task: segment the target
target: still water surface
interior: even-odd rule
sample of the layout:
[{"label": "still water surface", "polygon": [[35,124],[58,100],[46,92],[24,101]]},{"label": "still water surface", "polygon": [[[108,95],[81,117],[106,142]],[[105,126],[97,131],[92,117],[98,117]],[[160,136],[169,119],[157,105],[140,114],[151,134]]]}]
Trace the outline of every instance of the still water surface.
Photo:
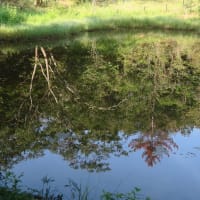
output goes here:
[{"label": "still water surface", "polygon": [[[194,129],[190,136],[183,136],[179,133],[175,133],[172,137],[179,148],[172,152],[169,157],[163,157],[162,161],[149,168],[142,158],[143,150],[130,153],[129,156],[123,156],[117,157],[111,154],[108,161],[111,170],[103,172],[89,172],[86,170],[74,169],[70,167],[69,161],[63,159],[63,157],[48,150],[44,150],[44,155],[36,159],[29,159],[14,166],[13,170],[18,174],[24,171],[23,184],[33,188],[41,188],[42,184],[39,180],[45,175],[55,178],[55,182],[51,185],[57,189],[55,190],[66,193],[67,189],[63,186],[67,183],[69,178],[74,180],[79,183],[89,186],[91,190],[91,196],[96,199],[95,195],[100,196],[102,190],[116,192],[120,191],[127,192],[133,189],[133,185],[142,188],[142,194],[143,194],[157,200],[162,199],[198,199],[200,180],[199,170],[200,156],[200,129]],[[128,148],[129,140],[124,141],[124,148],[132,150]]]},{"label": "still water surface", "polygon": [[142,189],[141,193],[145,196],[149,196],[154,200],[185,200],[198,199],[200,195],[199,187],[200,183],[200,83],[200,41],[198,36],[192,35],[149,33],[130,33],[118,34],[112,34],[94,35],[63,41],[57,44],[32,44],[25,47],[7,46],[2,46],[0,53],[0,156],[1,170],[8,169],[19,175],[23,172],[22,185],[38,189],[42,187],[41,177],[47,176],[54,179],[52,186],[58,192],[66,193],[65,186],[70,178],[91,189],[90,197],[97,200],[103,190],[114,192],[128,192],[136,186]]}]

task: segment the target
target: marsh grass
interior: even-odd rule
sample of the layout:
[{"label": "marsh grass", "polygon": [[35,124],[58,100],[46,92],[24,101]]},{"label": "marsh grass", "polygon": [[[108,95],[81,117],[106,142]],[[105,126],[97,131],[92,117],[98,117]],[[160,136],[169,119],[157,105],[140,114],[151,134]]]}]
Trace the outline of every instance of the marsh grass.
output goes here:
[{"label": "marsh grass", "polygon": [[178,0],[174,1],[168,1],[167,4],[162,1],[136,1],[120,2],[112,4],[97,6],[90,4],[85,4],[68,7],[62,7],[58,6],[55,8],[51,7],[27,10],[20,10],[19,8],[11,7],[0,7],[0,20],[1,24],[0,33],[0,40],[15,40],[22,39],[27,40],[46,37],[64,37],[70,34],[76,34],[87,31],[107,30],[128,29],[161,29],[193,31],[198,32],[200,31],[200,22],[198,14],[198,4],[195,4],[193,9],[182,4],[182,1]]}]

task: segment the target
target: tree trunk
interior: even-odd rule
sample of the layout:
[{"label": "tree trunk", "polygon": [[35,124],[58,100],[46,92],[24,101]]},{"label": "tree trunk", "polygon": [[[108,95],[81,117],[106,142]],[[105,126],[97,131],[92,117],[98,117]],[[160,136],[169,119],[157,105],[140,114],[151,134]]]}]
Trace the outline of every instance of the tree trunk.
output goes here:
[{"label": "tree trunk", "polygon": [[43,2],[43,0],[35,0],[35,1],[34,5],[37,6],[41,6]]}]

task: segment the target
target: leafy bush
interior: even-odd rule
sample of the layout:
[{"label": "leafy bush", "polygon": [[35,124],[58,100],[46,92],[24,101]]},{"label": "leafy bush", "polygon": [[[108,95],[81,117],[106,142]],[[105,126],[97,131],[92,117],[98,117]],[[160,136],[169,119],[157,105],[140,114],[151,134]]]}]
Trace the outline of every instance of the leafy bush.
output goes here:
[{"label": "leafy bush", "polygon": [[25,19],[25,15],[20,13],[18,9],[18,8],[15,7],[3,6],[1,7],[0,8],[0,24],[8,24],[6,25],[18,24],[24,21]]}]

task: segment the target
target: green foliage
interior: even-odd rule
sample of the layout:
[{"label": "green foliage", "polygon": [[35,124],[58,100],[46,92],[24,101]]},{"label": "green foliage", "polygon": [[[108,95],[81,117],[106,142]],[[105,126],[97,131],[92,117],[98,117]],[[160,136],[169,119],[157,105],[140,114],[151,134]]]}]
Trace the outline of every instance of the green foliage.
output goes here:
[{"label": "green foliage", "polygon": [[0,200],[32,200],[34,199],[32,195],[26,192],[21,192],[20,188],[21,176],[23,175],[17,176],[13,173],[9,171],[4,171],[6,172],[0,172]]},{"label": "green foliage", "polygon": [[35,198],[34,199],[32,195],[25,192],[23,192],[13,191],[7,188],[4,188],[0,187],[0,199],[3,200],[34,200]]},{"label": "green foliage", "polygon": [[184,2],[184,6],[186,10],[186,12],[191,13],[189,14],[194,13],[198,13],[200,2],[199,4],[199,0],[188,0]]},{"label": "green foliage", "polygon": [[0,24],[3,25],[12,25],[22,23],[22,22],[26,20],[25,19],[26,14],[19,11],[19,9],[15,7],[1,6],[0,9]]},{"label": "green foliage", "polygon": [[46,200],[63,200],[63,194],[56,194],[54,190],[54,188],[52,188],[52,184],[54,181],[55,180],[49,177],[45,176],[44,176],[41,181],[42,181],[43,185],[41,189],[37,190],[38,189],[29,188],[30,193],[35,199],[39,198],[37,199]]},{"label": "green foliage", "polygon": [[51,185],[54,180],[46,176],[42,178],[43,187],[39,190],[28,188],[29,192],[25,192],[21,190],[21,186],[20,184],[22,175],[18,176],[16,176],[13,172],[9,171],[1,171],[0,174],[0,200],[39,200],[37,199],[44,200],[61,200],[63,199],[63,195],[61,194],[56,195],[52,188],[52,185]]},{"label": "green foliage", "polygon": [[4,187],[8,187],[15,191],[19,190],[18,189],[19,184],[21,181],[20,179],[22,176],[23,175],[17,176],[13,173],[9,171],[4,171],[6,172],[0,172],[0,186]]},{"label": "green foliage", "polygon": [[[55,193],[52,187],[53,179],[46,176],[42,178],[42,181],[43,185],[40,191],[32,188],[29,188],[29,193],[21,191],[19,184],[21,181],[21,176],[17,177],[14,173],[8,171],[4,173],[0,172],[0,200],[35,200],[39,199],[42,200],[63,200],[63,195],[65,194],[55,194]],[[88,187],[84,187],[80,184],[76,183],[73,179],[69,179],[68,184],[64,186],[68,188],[68,192],[66,193],[67,199],[74,200],[90,200],[90,192]],[[103,200],[141,200],[143,199],[141,194],[138,193],[142,190],[140,188],[136,187],[133,190],[127,193],[112,193],[103,191],[103,195],[102,193],[101,198]],[[145,200],[150,200],[149,198],[145,198]],[[11,185],[11,187],[8,186]]]},{"label": "green foliage", "polygon": [[143,198],[140,193],[141,189],[136,187],[133,190],[127,193],[116,193],[106,192],[104,191],[101,197],[102,199],[103,200],[137,200],[141,199],[140,200],[144,199],[146,200],[150,200],[150,198],[149,197]]},{"label": "green foliage", "polygon": [[79,184],[74,181],[75,180],[69,179],[68,184],[64,186],[68,188],[70,192],[69,193],[69,199],[74,200],[87,200],[91,199],[89,197],[89,189],[88,187],[84,187],[80,184]]}]

